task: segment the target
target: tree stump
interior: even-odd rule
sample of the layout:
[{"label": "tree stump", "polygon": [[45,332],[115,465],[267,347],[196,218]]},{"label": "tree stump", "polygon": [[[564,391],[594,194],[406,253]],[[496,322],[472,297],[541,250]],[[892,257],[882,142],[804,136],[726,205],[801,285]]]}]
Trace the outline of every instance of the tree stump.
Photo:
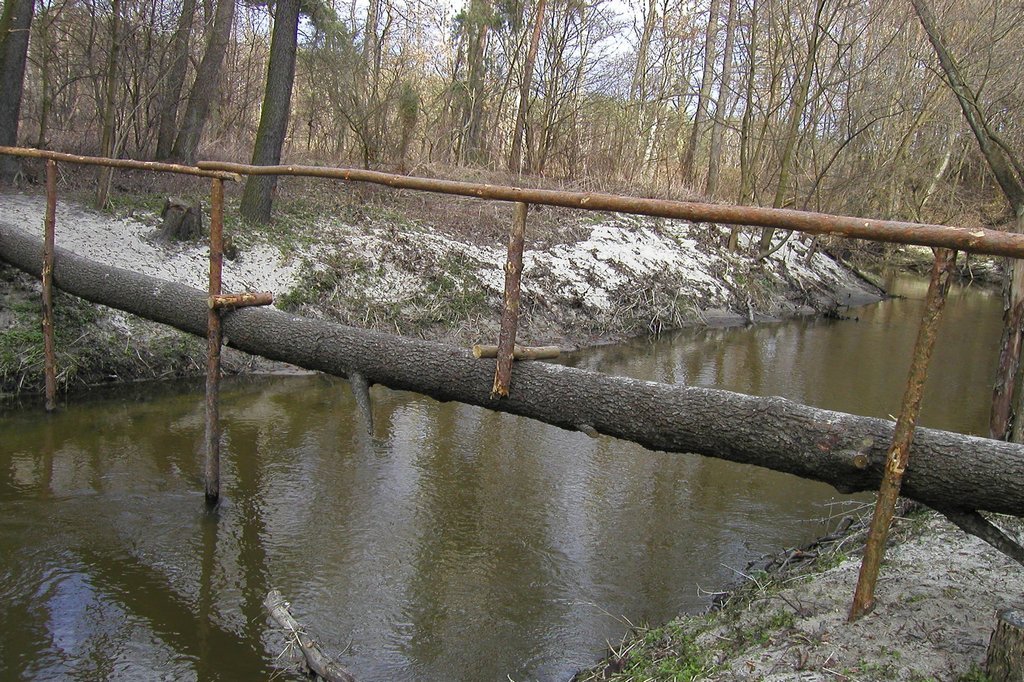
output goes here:
[{"label": "tree stump", "polygon": [[184,198],[167,198],[161,213],[162,221],[158,239],[164,242],[198,240],[204,236],[202,208],[198,202],[191,204]]},{"label": "tree stump", "polygon": [[986,671],[991,682],[1024,682],[1024,610],[1003,609],[997,612],[997,625],[990,639],[986,659]]},{"label": "tree stump", "polygon": [[232,237],[229,235],[224,235],[223,238],[222,251],[224,258],[233,261],[237,259],[239,254],[238,248],[233,241]]}]

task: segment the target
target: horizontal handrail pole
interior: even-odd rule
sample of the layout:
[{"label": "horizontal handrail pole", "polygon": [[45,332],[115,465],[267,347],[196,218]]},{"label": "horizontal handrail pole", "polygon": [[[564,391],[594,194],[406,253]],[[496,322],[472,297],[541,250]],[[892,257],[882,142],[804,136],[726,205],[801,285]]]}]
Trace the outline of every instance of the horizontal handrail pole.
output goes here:
[{"label": "horizontal handrail pole", "polygon": [[982,228],[968,228],[841,216],[794,210],[645,198],[597,193],[587,193],[476,183],[402,175],[359,169],[294,165],[260,166],[222,162],[201,161],[197,165],[201,170],[217,170],[245,175],[278,175],[315,177],[377,184],[399,189],[408,189],[494,200],[546,205],[595,211],[619,212],[693,221],[778,228],[814,234],[831,234],[842,237],[955,249],[973,253],[1024,258],[1024,235]]},{"label": "horizontal handrail pole", "polygon": [[186,165],[178,164],[97,157],[76,155],[52,151],[27,148],[0,146],[0,155],[4,155],[31,158],[38,158],[84,165],[90,165],[173,173],[240,182],[241,177],[235,173],[218,170],[208,170]]}]

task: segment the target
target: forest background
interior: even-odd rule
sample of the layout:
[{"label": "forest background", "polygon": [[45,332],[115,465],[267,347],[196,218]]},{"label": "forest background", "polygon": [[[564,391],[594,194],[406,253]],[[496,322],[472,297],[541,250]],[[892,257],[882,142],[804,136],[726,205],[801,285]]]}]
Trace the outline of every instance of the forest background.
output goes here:
[{"label": "forest background", "polygon": [[[14,93],[16,42],[29,39],[20,115],[13,124],[0,110],[0,141],[65,151],[186,162],[214,159],[346,164],[420,174],[491,178],[511,173],[529,175],[533,183],[683,198],[704,197],[723,201],[949,224],[998,226],[1013,220],[909,1],[899,0],[468,0],[464,6],[405,0],[281,0],[275,4],[237,0],[6,0],[1,25],[4,92]],[[931,7],[990,130],[1010,149],[1022,148],[1022,16],[1020,7],[996,0],[937,0]],[[279,119],[280,133],[261,131],[261,119]],[[259,157],[261,138],[273,137],[269,154]]]}]

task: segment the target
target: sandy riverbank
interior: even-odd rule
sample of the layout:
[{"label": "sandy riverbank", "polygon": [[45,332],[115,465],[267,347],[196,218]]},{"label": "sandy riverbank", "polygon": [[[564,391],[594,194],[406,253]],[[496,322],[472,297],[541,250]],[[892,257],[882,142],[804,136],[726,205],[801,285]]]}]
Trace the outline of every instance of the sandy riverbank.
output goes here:
[{"label": "sandy riverbank", "polygon": [[[662,627],[641,631],[615,648],[606,663],[579,676],[578,680],[659,680],[878,681],[982,681],[986,650],[998,609],[1024,606],[1024,568],[979,539],[965,534],[937,513],[921,509],[897,520],[877,588],[874,612],[851,625],[845,622],[857,579],[865,530],[859,523],[851,531],[806,551],[815,556],[812,561],[800,561],[801,552],[788,552],[785,569],[767,572],[751,566],[744,584],[734,591],[723,607],[702,615],[683,616]],[[1024,526],[1020,519],[1000,518],[997,523],[1020,539]]]},{"label": "sandy riverbank", "polygon": [[[523,292],[519,338],[521,343],[573,348],[695,325],[735,324],[831,311],[877,299],[881,293],[824,253],[795,237],[761,264],[747,252],[732,254],[720,246],[726,227],[616,215],[580,215],[570,227],[549,216],[535,219],[539,227],[524,255]],[[401,217],[392,211],[370,211],[355,221],[336,215],[287,216],[268,228],[256,228],[231,219],[226,229],[240,249],[238,259],[224,263],[225,291],[273,290],[278,306],[307,316],[460,345],[496,341],[503,288],[504,245],[498,240],[473,239],[468,233]],[[203,344],[122,313],[58,299],[58,307],[77,313],[58,320],[63,386],[70,389],[100,382],[185,375],[201,370]],[[63,200],[58,204],[56,245],[102,263],[206,289],[208,252],[201,242],[163,243],[156,238],[159,216],[142,208],[117,216]],[[36,283],[8,271],[0,293],[7,304],[0,323],[5,339],[2,393],[31,392],[41,386],[41,354],[36,352]],[[45,203],[38,193],[0,193],[0,220],[41,236]],[[252,366],[252,360],[228,353],[228,370],[240,371]],[[548,240],[541,230],[558,230]]]}]

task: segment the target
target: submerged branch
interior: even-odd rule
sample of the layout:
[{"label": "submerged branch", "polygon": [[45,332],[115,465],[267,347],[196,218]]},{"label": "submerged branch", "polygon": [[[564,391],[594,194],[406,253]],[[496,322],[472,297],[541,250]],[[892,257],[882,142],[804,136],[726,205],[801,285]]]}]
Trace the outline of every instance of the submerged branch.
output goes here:
[{"label": "submerged branch", "polygon": [[289,609],[289,604],[278,590],[270,589],[263,602],[271,617],[288,635],[300,649],[310,670],[328,682],[356,682],[356,678],[330,658],[323,650],[321,646],[292,615]]}]

